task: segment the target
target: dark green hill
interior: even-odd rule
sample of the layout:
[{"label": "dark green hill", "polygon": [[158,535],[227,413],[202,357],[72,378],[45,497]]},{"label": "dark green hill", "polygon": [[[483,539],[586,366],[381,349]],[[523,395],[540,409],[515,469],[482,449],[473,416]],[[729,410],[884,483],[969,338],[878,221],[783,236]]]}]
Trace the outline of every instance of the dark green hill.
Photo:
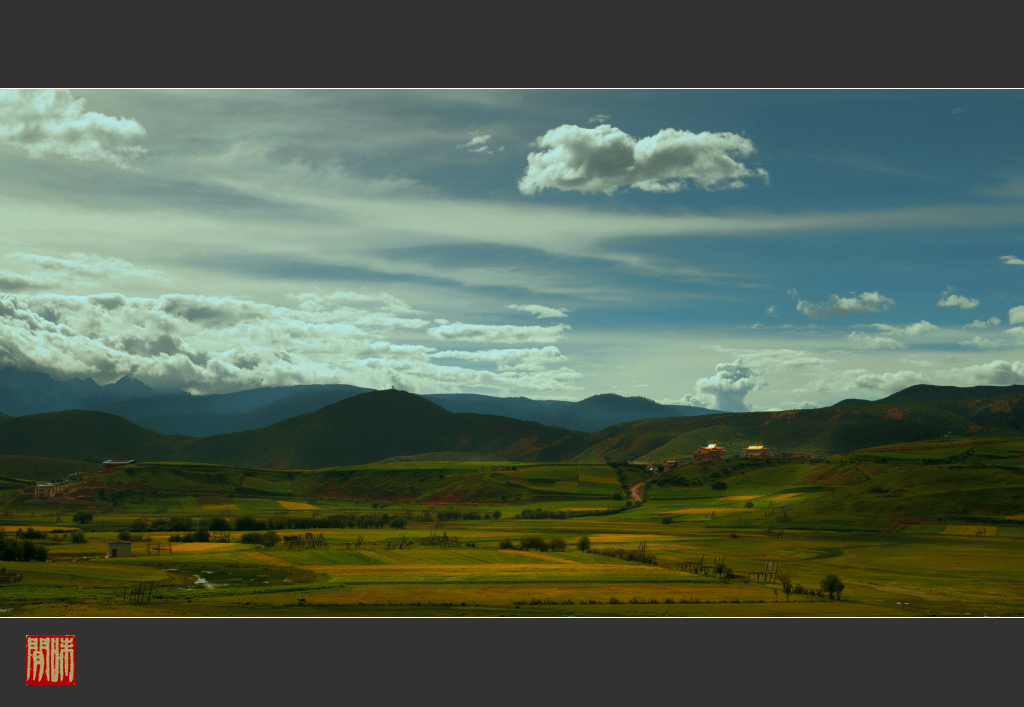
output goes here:
[{"label": "dark green hill", "polygon": [[744,446],[763,443],[778,452],[804,452],[819,455],[833,455],[868,447],[940,437],[947,434],[967,436],[1024,436],[1024,395],[1018,394],[983,400],[894,404],[881,402],[807,410],[726,414],[632,422],[605,429],[591,437],[591,446],[572,461],[621,461],[629,459],[663,460],[690,457],[694,449],[712,441],[724,446],[730,456],[739,455]]},{"label": "dark green hill", "polygon": [[897,402],[901,403],[920,402],[941,402],[974,400],[1024,394],[1024,385],[956,387],[952,386],[940,386],[922,384],[912,386],[892,394],[877,402]]},{"label": "dark green hill", "polygon": [[504,398],[475,394],[429,394],[422,396],[452,413],[470,413],[502,416],[527,421],[540,421],[541,417],[547,413],[572,405],[570,401],[553,401],[535,400],[523,397]]},{"label": "dark green hill", "polygon": [[164,435],[142,427],[120,417],[96,411],[69,410],[20,416],[0,420],[0,454],[83,460],[97,462],[112,458],[123,459],[169,459],[181,454],[180,448],[189,438]]},{"label": "dark green hill", "polygon": [[185,452],[191,460],[248,467],[316,468],[369,463],[392,457],[443,453],[458,454],[479,459],[550,460],[582,449],[585,435],[555,429],[534,423],[494,416],[451,413],[417,395],[395,390],[366,393],[261,429],[203,438],[190,443]]}]

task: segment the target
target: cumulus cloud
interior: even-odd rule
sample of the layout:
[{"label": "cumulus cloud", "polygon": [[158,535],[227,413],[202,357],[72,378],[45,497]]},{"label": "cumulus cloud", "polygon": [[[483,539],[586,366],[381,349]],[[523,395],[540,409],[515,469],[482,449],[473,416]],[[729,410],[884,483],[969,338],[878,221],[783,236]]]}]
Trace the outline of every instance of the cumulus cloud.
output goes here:
[{"label": "cumulus cloud", "polygon": [[67,90],[0,90],[0,141],[26,151],[32,159],[64,157],[80,161],[107,162],[120,167],[127,167],[129,159],[144,152],[143,148],[130,144],[146,135],[143,126],[133,119],[111,117],[97,112],[85,111],[85,98],[75,98]]},{"label": "cumulus cloud", "polygon": [[899,327],[883,324],[872,324],[871,326],[887,333],[911,336],[915,336],[932,331],[938,330],[940,328],[922,319],[921,321],[904,327]]},{"label": "cumulus cloud", "polygon": [[947,287],[943,292],[942,296],[936,304],[941,307],[958,307],[965,310],[974,308],[981,304],[979,300],[962,296],[955,293],[954,287]]},{"label": "cumulus cloud", "polygon": [[514,310],[534,314],[540,319],[545,318],[564,318],[568,316],[567,309],[563,308],[556,309],[540,305],[532,304],[534,305],[509,305],[508,308]]},{"label": "cumulus cloud", "polygon": [[716,365],[716,372],[714,376],[699,379],[695,384],[696,396],[686,395],[682,397],[682,404],[727,411],[747,411],[751,406],[745,402],[745,396],[759,389],[764,385],[758,372],[742,364],[740,358],[731,363],[720,363]]},{"label": "cumulus cloud", "polygon": [[971,346],[981,348],[996,348],[1001,345],[997,342],[983,337],[977,334],[976,336],[968,340],[962,340],[958,342],[960,345],[967,346]]},{"label": "cumulus cloud", "polygon": [[545,343],[557,341],[564,336],[564,332],[572,328],[565,323],[547,327],[535,326],[494,325],[466,324],[457,322],[428,329],[428,333],[436,339],[487,342],[520,343]]},{"label": "cumulus cloud", "polygon": [[1024,327],[1013,327],[1006,330],[1006,333],[1010,335],[1019,339],[1024,339]]},{"label": "cumulus cloud", "polygon": [[531,195],[548,188],[586,193],[601,192],[610,195],[620,188],[631,187],[650,192],[676,192],[687,187],[690,182],[706,190],[745,187],[744,178],[761,177],[768,184],[769,174],[763,169],[750,169],[733,157],[745,158],[756,152],[750,139],[731,133],[715,133],[665,129],[655,135],[638,140],[617,128],[604,124],[589,128],[566,124],[548,131],[533,143],[544,151],[528,154],[528,166],[518,185],[521,193]]},{"label": "cumulus cloud", "polygon": [[844,316],[853,313],[862,313],[884,311],[895,304],[894,300],[877,292],[863,292],[858,294],[851,292],[852,297],[841,297],[834,294],[825,303],[812,303],[798,298],[797,290],[789,290],[789,294],[798,299],[796,310],[811,318],[819,318],[834,313]]},{"label": "cumulus cloud", "polygon": [[966,367],[956,372],[955,376],[967,385],[1005,385],[1024,384],[1024,361],[1009,362],[1004,360],[998,360],[988,363]]},{"label": "cumulus cloud", "polygon": [[[375,388],[393,385],[417,392],[460,392],[463,386],[494,387],[503,395],[574,390],[577,373],[566,365],[567,358],[553,346],[534,349],[492,349],[485,352],[440,352],[423,344],[388,341],[389,336],[414,325],[426,327],[429,321],[404,319],[386,311],[403,303],[387,296],[364,297],[361,308],[340,304],[360,299],[348,293],[299,300],[302,306],[278,306],[240,299],[171,294],[156,298],[130,298],[114,292],[87,296],[45,294],[0,296],[0,365],[40,371],[61,379],[89,377],[104,385],[129,374],[160,391],[184,390],[199,394],[224,392],[262,386],[341,382]],[[466,363],[443,366],[441,357]]]},{"label": "cumulus cloud", "polygon": [[986,328],[995,326],[999,326],[1002,322],[998,317],[992,317],[984,321],[975,319],[972,323],[963,326],[963,328]]},{"label": "cumulus cloud", "polygon": [[1024,265],[1024,259],[1019,258],[1013,255],[1004,255],[999,257],[1005,264],[1012,265]]},{"label": "cumulus cloud", "polygon": [[853,346],[857,348],[872,349],[901,349],[905,348],[905,344],[897,340],[887,337],[870,335],[859,332],[851,332],[847,338],[848,342]]},{"label": "cumulus cloud", "polygon": [[1009,324],[1020,324],[1024,323],[1024,305],[1011,308],[1008,313],[1009,317]]}]

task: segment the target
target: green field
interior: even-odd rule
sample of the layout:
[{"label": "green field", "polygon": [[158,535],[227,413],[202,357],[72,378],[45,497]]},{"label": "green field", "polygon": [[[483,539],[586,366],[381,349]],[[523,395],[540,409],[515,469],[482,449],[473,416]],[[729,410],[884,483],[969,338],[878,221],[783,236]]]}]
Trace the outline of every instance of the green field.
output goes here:
[{"label": "green field", "polygon": [[[88,475],[78,488],[95,491],[76,500],[36,501],[15,490],[1,491],[0,524],[9,542],[29,527],[43,531],[48,561],[3,561],[6,570],[22,573],[21,582],[0,584],[0,616],[147,615],[327,615],[896,616],[1024,615],[1024,464],[1024,440],[962,439],[890,445],[831,458],[806,461],[726,461],[686,466],[661,474],[605,465],[450,462],[401,462],[315,471],[256,470],[193,464],[139,464],[110,474]],[[323,534],[326,546],[298,549],[240,542],[245,531],[232,527],[229,542],[172,542],[171,554],[146,552],[214,522],[229,528],[247,515],[257,523],[279,524],[278,536]],[[132,526],[133,557],[105,559],[106,542]],[[760,583],[747,575],[773,562],[792,579],[788,598],[779,580]],[[811,593],[828,573],[838,575],[845,587],[838,600]],[[720,574],[683,571],[678,565],[702,559],[725,558]],[[138,582],[154,584],[150,601],[127,604],[124,591]],[[563,551],[519,548],[529,536],[566,543]],[[642,481],[643,502],[628,502],[623,489]],[[429,542],[445,533],[459,542],[446,548]],[[74,513],[92,512],[89,522],[75,524]],[[85,542],[72,542],[70,529],[82,529]],[[575,547],[582,536],[591,540],[588,553]]]}]

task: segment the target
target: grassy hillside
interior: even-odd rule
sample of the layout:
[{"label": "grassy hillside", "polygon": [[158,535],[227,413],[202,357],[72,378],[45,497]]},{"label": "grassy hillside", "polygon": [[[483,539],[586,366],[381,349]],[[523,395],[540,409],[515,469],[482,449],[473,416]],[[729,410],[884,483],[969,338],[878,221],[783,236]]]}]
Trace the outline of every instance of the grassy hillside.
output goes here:
[{"label": "grassy hillside", "polygon": [[820,456],[849,452],[867,447],[939,437],[947,434],[969,436],[1024,435],[1024,395],[1016,394],[993,399],[899,404],[875,403],[797,411],[737,413],[657,420],[646,420],[614,426],[591,436],[591,445],[572,460],[583,462],[641,459],[660,460],[690,457],[694,449],[711,441],[723,445],[731,455],[738,455],[746,445],[764,443],[776,451],[805,452]]},{"label": "grassy hillside", "polygon": [[456,452],[482,459],[535,461],[558,458],[563,449],[581,449],[584,435],[503,417],[452,413],[416,395],[395,390],[362,394],[308,414],[295,417],[262,429],[204,438],[190,443],[184,453],[192,460],[241,466],[315,469],[350,464],[364,464],[392,457],[440,452]]},{"label": "grassy hillside", "polygon": [[0,420],[0,454],[69,459],[98,462],[108,459],[167,459],[179,456],[181,446],[188,438],[177,436],[167,436],[142,427],[115,415],[93,411],[67,410],[66,411],[34,414]]}]

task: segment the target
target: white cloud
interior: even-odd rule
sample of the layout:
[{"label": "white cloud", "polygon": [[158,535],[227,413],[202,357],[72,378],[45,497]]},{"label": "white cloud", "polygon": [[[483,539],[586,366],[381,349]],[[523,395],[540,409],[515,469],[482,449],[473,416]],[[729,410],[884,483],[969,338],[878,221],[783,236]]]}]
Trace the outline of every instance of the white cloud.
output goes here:
[{"label": "white cloud", "polygon": [[873,336],[858,332],[851,332],[848,337],[850,344],[857,348],[876,349],[901,349],[905,348],[905,344],[892,338],[879,336]]},{"label": "white cloud", "polygon": [[980,348],[996,348],[1001,345],[997,342],[977,335],[970,340],[962,340],[958,342],[960,345],[967,346],[972,346]]},{"label": "white cloud", "polygon": [[[811,318],[820,318],[831,313],[836,313],[844,316],[851,313],[860,313],[884,311],[895,304],[894,300],[876,292],[863,292],[858,295],[851,292],[852,297],[840,297],[834,294],[825,303],[813,303],[803,300],[797,300],[796,310]],[[789,294],[794,297],[798,297],[796,290],[789,290]]]},{"label": "white cloud", "polygon": [[[461,392],[461,386],[491,386],[505,395],[575,391],[576,372],[565,365],[568,359],[554,347],[437,354],[437,348],[414,343],[388,341],[388,337],[430,322],[402,318],[386,311],[402,302],[386,295],[362,299],[363,307],[341,306],[354,293],[342,293],[318,299],[301,298],[302,307],[276,306],[242,299],[174,294],[153,298],[129,298],[115,292],[88,296],[54,295],[0,295],[0,365],[45,372],[59,379],[88,377],[105,384],[130,374],[160,391],[184,390],[199,394],[225,392],[253,387],[307,383],[344,383],[379,388],[394,384],[418,392]],[[435,363],[441,357],[496,364],[497,372]],[[523,327],[520,336],[543,338],[545,327]],[[562,325],[548,329],[560,331],[569,327]]]},{"label": "white cloud", "polygon": [[1011,308],[1008,313],[1009,315],[1009,324],[1020,324],[1024,323],[1024,305]]},{"label": "white cloud", "polygon": [[450,359],[485,362],[492,362],[496,364],[499,371],[527,370],[534,371],[544,370],[546,366],[555,363],[559,363],[569,360],[554,345],[541,348],[525,349],[493,349],[481,351],[470,351],[450,350],[433,353],[430,357],[436,359]]},{"label": "white cloud", "polygon": [[741,364],[741,358],[731,363],[720,363],[716,365],[716,372],[714,376],[699,379],[695,385],[697,396],[686,395],[681,399],[682,404],[727,411],[745,411],[750,409],[750,405],[745,402],[745,397],[750,393],[760,389],[764,385],[758,372]]},{"label": "white cloud", "polygon": [[955,372],[955,376],[967,385],[1003,385],[1024,384],[1024,361],[1009,362],[1004,360],[998,360],[988,363],[966,367]]},{"label": "white cloud", "polygon": [[769,175],[764,169],[751,170],[732,157],[747,157],[756,152],[750,140],[734,133],[696,133],[667,128],[652,136],[637,140],[620,129],[604,124],[589,128],[566,124],[548,131],[534,143],[545,151],[529,153],[526,173],[519,182],[519,191],[528,196],[549,188],[567,191],[614,193],[618,188],[629,187],[652,192],[675,192],[687,187],[689,181],[706,190],[745,187],[744,178],[759,177],[768,183]]},{"label": "white cloud", "polygon": [[976,307],[980,304],[979,300],[955,294],[955,289],[952,287],[947,287],[943,292],[942,296],[936,304],[941,307],[958,307],[962,309],[972,309]]},{"label": "white cloud", "polygon": [[1024,265],[1024,259],[1019,258],[1013,255],[1004,255],[999,257],[1005,264],[1012,265]]},{"label": "white cloud", "polygon": [[963,326],[963,328],[986,328],[994,326],[998,326],[1003,322],[997,317],[992,317],[984,321],[975,319],[972,323]]},{"label": "white cloud", "polygon": [[127,167],[130,158],[144,152],[143,148],[130,144],[146,134],[142,125],[132,119],[116,118],[99,113],[85,111],[85,98],[75,98],[67,90],[0,90],[0,141],[26,151],[34,159],[65,157],[81,161],[96,161],[107,162],[120,167]]},{"label": "white cloud", "polygon": [[1006,330],[1006,333],[1019,339],[1024,339],[1024,327],[1014,327]]},{"label": "white cloud", "polygon": [[883,324],[872,324],[871,326],[882,331],[892,334],[899,334],[911,336],[915,336],[932,331],[938,330],[940,328],[924,320],[904,327],[899,327]]},{"label": "white cloud", "polygon": [[566,324],[560,324],[548,327],[536,326],[490,325],[456,323],[441,325],[428,330],[429,334],[436,339],[488,342],[521,343],[547,343],[556,341],[564,337],[564,332],[572,328]]},{"label": "white cloud", "polygon": [[[473,136],[468,142],[457,145],[456,149],[465,149],[470,152],[474,153],[493,154],[493,150],[488,144],[492,136],[487,134]],[[503,150],[503,147],[498,147],[499,151]]]},{"label": "white cloud", "polygon": [[602,114],[598,114],[589,118],[586,123],[590,124],[597,123],[602,124],[606,123],[610,120],[610,116]]},{"label": "white cloud", "polygon": [[765,309],[765,315],[770,317],[774,317],[779,316],[775,312],[776,305],[771,305]]},{"label": "white cloud", "polygon": [[508,305],[509,309],[535,314],[538,319],[547,318],[566,318],[568,309],[562,308],[557,309],[535,304],[533,305]]}]

